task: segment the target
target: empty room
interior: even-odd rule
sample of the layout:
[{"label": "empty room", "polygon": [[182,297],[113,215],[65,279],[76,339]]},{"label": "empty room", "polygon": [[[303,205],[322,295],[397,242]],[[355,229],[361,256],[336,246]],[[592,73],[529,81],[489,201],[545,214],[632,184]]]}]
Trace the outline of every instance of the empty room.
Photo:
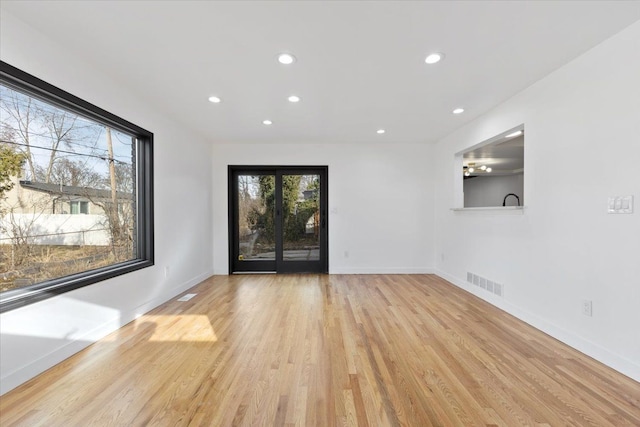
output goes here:
[{"label": "empty room", "polygon": [[0,426],[640,426],[640,166],[640,1],[33,1],[1,0],[0,13]]}]

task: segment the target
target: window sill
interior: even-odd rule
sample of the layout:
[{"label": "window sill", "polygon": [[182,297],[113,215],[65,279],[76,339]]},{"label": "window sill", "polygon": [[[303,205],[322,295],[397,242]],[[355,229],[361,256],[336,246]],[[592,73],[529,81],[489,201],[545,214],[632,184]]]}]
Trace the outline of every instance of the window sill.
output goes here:
[{"label": "window sill", "polygon": [[492,213],[511,214],[515,215],[519,214],[523,214],[526,206],[495,206],[493,207],[479,207],[457,208],[451,208],[451,211],[458,213],[464,213],[468,212],[472,213],[476,212],[483,213]]}]

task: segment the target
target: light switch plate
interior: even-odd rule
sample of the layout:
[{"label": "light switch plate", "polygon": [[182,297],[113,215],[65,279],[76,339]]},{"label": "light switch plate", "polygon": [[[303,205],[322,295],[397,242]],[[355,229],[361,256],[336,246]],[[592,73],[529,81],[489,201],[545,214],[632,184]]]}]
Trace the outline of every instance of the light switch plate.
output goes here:
[{"label": "light switch plate", "polygon": [[629,214],[633,213],[633,195],[629,195],[625,196],[617,196],[609,197],[607,205],[608,207],[607,212],[611,214]]}]

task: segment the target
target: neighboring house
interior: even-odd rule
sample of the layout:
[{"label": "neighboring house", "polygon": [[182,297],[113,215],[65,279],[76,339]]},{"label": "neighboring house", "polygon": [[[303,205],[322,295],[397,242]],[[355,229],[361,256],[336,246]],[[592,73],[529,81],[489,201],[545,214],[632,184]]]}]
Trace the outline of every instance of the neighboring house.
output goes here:
[{"label": "neighboring house", "polygon": [[318,191],[317,189],[314,189],[310,190],[306,190],[302,191],[302,200],[307,200],[314,199],[316,196],[317,198]]},{"label": "neighboring house", "polygon": [[[88,187],[72,186],[50,183],[46,183],[23,180],[19,180],[12,190],[7,193],[6,198],[3,204],[15,213],[67,214],[84,214],[105,215],[103,206],[111,201],[111,191],[107,190]],[[133,194],[120,192],[116,193],[118,204],[122,206],[121,210],[131,208]]]},{"label": "neighboring house", "polygon": [[[110,240],[108,229],[108,218],[105,209],[111,206],[112,195],[110,190],[36,182],[16,179],[15,185],[5,196],[1,202],[3,215],[0,226],[0,244],[10,244],[17,235],[27,235],[31,244],[45,245],[49,244],[64,245],[108,245]],[[133,193],[116,192],[119,220],[128,223],[133,214]]]}]

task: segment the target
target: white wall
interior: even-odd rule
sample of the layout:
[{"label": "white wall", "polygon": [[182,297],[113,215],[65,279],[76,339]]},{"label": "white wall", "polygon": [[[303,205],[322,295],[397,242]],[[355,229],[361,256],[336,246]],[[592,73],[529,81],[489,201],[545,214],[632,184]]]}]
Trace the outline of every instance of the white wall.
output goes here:
[{"label": "white wall", "polygon": [[[464,207],[478,207],[501,206],[506,195],[511,193],[516,194],[519,198],[521,207],[525,204],[523,190],[524,186],[523,179],[523,174],[512,175],[478,176],[474,178],[464,180],[463,188],[464,194]],[[506,201],[506,206],[517,206],[517,199],[511,195]]]},{"label": "white wall", "polygon": [[243,145],[219,144],[214,146],[213,162],[214,204],[214,270],[217,275],[228,273],[227,165],[312,165],[329,166],[329,273],[412,273],[433,272],[433,188],[430,176],[432,147],[425,145],[378,144],[370,145],[344,144],[336,143],[319,145],[303,144],[247,144]]},{"label": "white wall", "polygon": [[[3,10],[1,16],[0,52],[2,60],[149,130],[154,133],[155,201],[155,266],[86,287],[0,315],[0,392],[5,392],[57,363],[154,307],[204,279],[212,273],[211,220],[211,146],[168,117],[156,113],[151,104],[135,96],[135,89],[122,86],[62,47],[54,44],[36,30],[25,25]],[[164,266],[170,266],[169,278],[164,277]]]},{"label": "white wall", "polygon": [[[436,148],[436,255],[438,274],[514,314],[552,335],[635,379],[640,380],[640,183],[637,165],[640,153],[640,23],[636,23],[466,126],[438,142]],[[495,212],[453,212],[454,200],[454,154],[521,124],[526,128],[524,191],[527,199],[524,214],[510,214]],[[607,215],[607,197],[614,195],[635,195],[636,212],[629,215]],[[466,283],[467,271],[504,284],[504,298],[497,297]],[[593,300],[593,317],[581,313],[582,299]]]}]

